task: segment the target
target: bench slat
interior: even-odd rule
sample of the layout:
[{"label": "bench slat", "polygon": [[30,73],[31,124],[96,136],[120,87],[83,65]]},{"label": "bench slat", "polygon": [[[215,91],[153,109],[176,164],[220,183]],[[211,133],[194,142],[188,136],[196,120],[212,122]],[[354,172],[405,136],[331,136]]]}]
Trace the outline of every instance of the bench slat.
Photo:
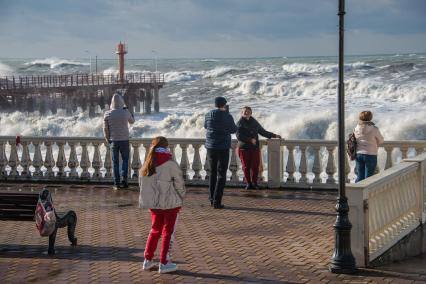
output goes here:
[{"label": "bench slat", "polygon": [[0,220],[33,221],[34,219],[34,215],[38,199],[39,194],[35,192],[0,192]]},{"label": "bench slat", "polygon": [[0,210],[3,209],[30,209],[34,211],[36,207],[36,204],[3,204],[1,201],[0,204]]},{"label": "bench slat", "polygon": [[34,221],[34,216],[26,215],[8,215],[4,216],[0,215],[0,221]]}]

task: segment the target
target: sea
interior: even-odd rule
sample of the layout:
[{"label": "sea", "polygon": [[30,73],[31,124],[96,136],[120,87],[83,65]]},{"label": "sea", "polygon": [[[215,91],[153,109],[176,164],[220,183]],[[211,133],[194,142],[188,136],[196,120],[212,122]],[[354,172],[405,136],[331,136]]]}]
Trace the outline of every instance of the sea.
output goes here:
[{"label": "sea", "polygon": [[[268,130],[281,135],[284,139],[321,139],[332,140],[337,138],[337,80],[338,74],[337,57],[311,57],[238,58],[152,59],[125,59],[126,72],[163,73],[166,84],[160,91],[160,112],[151,114],[136,114],[136,123],[129,129],[132,138],[145,138],[160,135],[179,138],[201,138],[205,137],[204,120],[205,113],[214,108],[214,98],[221,95],[226,98],[235,121],[239,119],[242,106],[252,106],[254,117]],[[391,54],[379,55],[345,56],[345,80],[345,126],[348,134],[356,126],[359,111],[370,110],[374,115],[373,120],[387,140],[426,140],[426,54]],[[102,113],[92,118],[81,110],[67,116],[64,109],[55,114],[41,116],[37,113],[16,112],[0,113],[0,135],[102,137]],[[117,59],[94,59],[51,58],[0,58],[0,77],[11,76],[88,73],[97,71],[102,74],[117,74]]]}]

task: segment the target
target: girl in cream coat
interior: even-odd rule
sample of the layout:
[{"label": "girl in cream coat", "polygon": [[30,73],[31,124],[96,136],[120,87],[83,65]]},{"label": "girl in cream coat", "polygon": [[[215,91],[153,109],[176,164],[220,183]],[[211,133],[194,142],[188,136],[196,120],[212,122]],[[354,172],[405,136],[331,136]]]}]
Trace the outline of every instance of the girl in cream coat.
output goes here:
[{"label": "girl in cream coat", "polygon": [[152,261],[160,236],[162,239],[160,255],[159,273],[165,273],[177,270],[177,265],[169,261],[168,254],[177,217],[183,202],[184,197],[186,192],[182,173],[177,163],[172,160],[172,155],[168,149],[168,142],[166,138],[161,136],[154,138],[139,176],[140,194],[139,201],[140,207],[150,209],[151,215],[152,227],[147,240],[144,256],[143,270],[149,270],[156,265]]}]

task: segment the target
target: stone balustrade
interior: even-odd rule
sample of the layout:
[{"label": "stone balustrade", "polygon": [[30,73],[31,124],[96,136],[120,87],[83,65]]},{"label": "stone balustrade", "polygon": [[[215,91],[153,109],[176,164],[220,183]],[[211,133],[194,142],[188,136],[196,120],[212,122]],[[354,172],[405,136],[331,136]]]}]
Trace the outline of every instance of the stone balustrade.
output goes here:
[{"label": "stone balustrade", "polygon": [[[355,184],[347,185],[347,194],[349,205],[349,217],[352,224],[351,238],[352,250],[358,266],[368,266],[370,262],[379,257],[426,221],[426,152],[413,158],[404,160],[400,163],[380,173]],[[421,238],[420,243],[414,245],[419,255],[422,249]]]},{"label": "stone balustrade", "polygon": [[[100,138],[76,137],[22,137],[20,146],[15,144],[15,137],[3,135],[0,139],[0,180],[34,180],[100,182],[112,182],[112,166],[110,149],[104,140]],[[287,187],[292,188],[336,188],[337,173],[336,154],[337,142],[321,140],[285,140],[271,139],[261,141],[260,145],[262,149],[259,179],[259,184],[271,188]],[[188,139],[170,138],[169,142],[173,156],[178,162],[182,170],[187,183],[191,185],[207,185],[210,170],[206,161],[206,151],[204,147],[204,139]],[[413,156],[417,153],[422,153],[426,147],[426,141],[386,141],[381,148],[383,159],[381,168],[386,169],[397,163],[402,159]],[[138,171],[143,163],[145,155],[152,139],[130,139],[131,149],[129,167],[130,182],[137,182]],[[233,139],[229,167],[227,185],[238,186],[243,183],[241,165],[236,152],[236,141]],[[346,161],[346,176],[348,183],[353,177],[353,162]]]}]

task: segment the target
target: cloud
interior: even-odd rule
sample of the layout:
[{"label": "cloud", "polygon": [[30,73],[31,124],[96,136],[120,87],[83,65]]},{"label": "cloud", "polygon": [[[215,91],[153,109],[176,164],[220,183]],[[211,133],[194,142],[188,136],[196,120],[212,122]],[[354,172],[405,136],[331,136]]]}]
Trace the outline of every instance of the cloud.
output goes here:
[{"label": "cloud", "polygon": [[[0,0],[0,38],[4,44],[0,47],[3,56],[15,57],[32,56],[48,56],[52,54],[69,57],[84,56],[84,50],[94,50],[102,57],[114,57],[112,50],[119,40],[129,43],[131,57],[151,57],[150,50],[155,49],[164,57],[191,57],[196,55],[202,57],[226,57],[238,55],[250,56],[297,55],[324,55],[335,54],[337,29],[337,1],[333,0],[196,0],[147,0],[143,1],[129,0],[95,0],[91,1],[79,0],[46,0],[32,1],[16,0],[12,1]],[[425,49],[424,41],[419,38],[426,33],[426,0],[346,0],[346,29],[349,35],[355,36],[361,42],[353,42],[350,51],[356,53],[383,53],[383,49],[398,53],[400,48],[421,51]],[[397,44],[398,40],[411,38],[409,47]],[[373,41],[378,38],[384,39],[380,44]]]}]

